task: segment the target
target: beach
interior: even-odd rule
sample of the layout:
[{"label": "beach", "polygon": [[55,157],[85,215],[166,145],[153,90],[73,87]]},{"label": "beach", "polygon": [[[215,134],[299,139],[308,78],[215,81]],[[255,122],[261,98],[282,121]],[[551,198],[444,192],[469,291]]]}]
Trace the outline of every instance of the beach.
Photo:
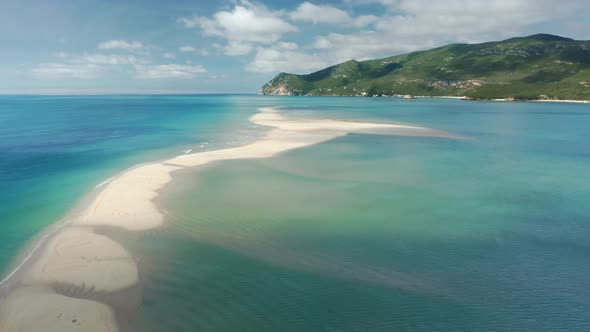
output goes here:
[{"label": "beach", "polygon": [[137,260],[122,246],[113,239],[98,233],[98,229],[113,228],[127,232],[141,233],[162,227],[167,220],[154,201],[161,189],[171,182],[173,172],[226,160],[268,158],[287,151],[317,144],[350,134],[369,134],[430,137],[460,138],[451,134],[417,126],[386,123],[358,122],[323,119],[292,119],[284,117],[278,109],[262,108],[250,118],[251,122],[268,130],[262,138],[246,146],[187,154],[159,162],[143,164],[128,170],[98,186],[89,203],[71,215],[59,226],[41,238],[41,242],[33,244],[25,257],[2,282],[4,287],[3,298],[0,304],[0,330],[5,331],[119,331],[119,326],[115,318],[115,309],[108,304],[117,302],[109,299],[132,293],[136,298],[133,302],[137,302],[140,297],[140,278]]}]

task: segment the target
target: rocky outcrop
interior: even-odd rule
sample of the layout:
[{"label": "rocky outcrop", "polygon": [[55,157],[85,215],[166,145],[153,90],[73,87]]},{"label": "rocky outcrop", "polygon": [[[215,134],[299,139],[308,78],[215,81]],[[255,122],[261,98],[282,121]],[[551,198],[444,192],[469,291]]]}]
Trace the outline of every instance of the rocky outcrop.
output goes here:
[{"label": "rocky outcrop", "polygon": [[274,86],[266,86],[260,89],[259,92],[260,95],[272,95],[289,96],[293,95],[293,94],[288,88],[286,83],[285,83]]}]

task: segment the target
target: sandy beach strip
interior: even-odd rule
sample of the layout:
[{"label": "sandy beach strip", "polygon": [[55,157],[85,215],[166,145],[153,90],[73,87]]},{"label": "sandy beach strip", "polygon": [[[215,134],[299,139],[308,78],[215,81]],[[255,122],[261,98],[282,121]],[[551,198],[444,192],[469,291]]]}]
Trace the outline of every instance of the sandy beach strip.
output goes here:
[{"label": "sandy beach strip", "polygon": [[0,332],[33,332],[37,331],[58,332],[115,332],[119,330],[116,323],[113,311],[106,305],[93,301],[68,297],[55,293],[50,287],[23,287],[15,290],[0,304]]},{"label": "sandy beach strip", "polygon": [[586,104],[590,104],[590,100],[556,100],[544,99],[541,99],[537,100],[532,100],[536,102],[556,103],[567,103]]},{"label": "sandy beach strip", "polygon": [[[508,102],[534,102],[557,103],[565,103],[586,104],[590,104],[590,100],[584,100],[550,99],[533,99],[521,100],[510,98],[503,98],[481,99],[477,98],[471,99],[467,96],[424,96],[416,95],[415,98],[420,99],[424,98],[441,99],[454,99],[472,101],[485,101]],[[394,97],[401,97],[404,95],[397,95]]]},{"label": "sandy beach strip", "polygon": [[112,292],[128,288],[136,284],[138,280],[138,273],[135,259],[121,246],[116,242],[105,236],[96,234],[90,229],[82,227],[67,227],[50,240],[39,257],[32,265],[22,279],[22,283],[26,285],[57,285],[64,284],[76,289],[81,292]]},{"label": "sandy beach strip", "polygon": [[483,101],[506,102],[529,102],[552,103],[565,103],[582,104],[586,104],[590,103],[590,101],[588,100],[567,100],[545,99],[538,99],[522,100],[510,98],[498,98],[496,99],[481,99],[469,100],[472,101]]},{"label": "sandy beach strip", "polygon": [[261,108],[260,112],[249,118],[254,124],[272,128],[260,139],[246,146],[196,153],[189,153],[164,161],[139,165],[101,184],[100,190],[88,205],[69,218],[70,222],[50,237],[45,244],[34,248],[40,252],[26,257],[33,262],[21,263],[10,277],[19,278],[16,289],[0,300],[0,331],[45,331],[118,331],[112,309],[104,304],[89,300],[82,295],[72,297],[57,293],[64,285],[83,290],[77,294],[97,292],[108,295],[134,286],[139,280],[137,263],[130,253],[118,243],[108,237],[95,233],[95,227],[114,227],[124,231],[139,232],[158,228],[164,224],[164,215],[153,202],[159,191],[172,180],[172,172],[191,167],[195,167],[218,161],[233,159],[267,158],[283,152],[316,144],[352,133],[457,138],[450,134],[430,129],[408,125],[317,119],[287,119],[277,110],[270,108]]},{"label": "sandy beach strip", "polygon": [[404,136],[428,136],[451,137],[450,134],[416,126],[318,119],[288,119],[272,108],[262,108],[260,112],[251,117],[250,121],[258,125],[273,128],[263,137],[254,143],[239,147],[183,155],[157,163],[146,164],[128,171],[110,181],[92,203],[74,220],[74,224],[88,226],[109,226],[122,228],[131,231],[143,231],[159,227],[164,223],[164,217],[153,202],[159,190],[171,181],[171,173],[182,168],[199,166],[217,161],[233,159],[266,158],[290,150],[316,144],[352,133],[399,135]]}]

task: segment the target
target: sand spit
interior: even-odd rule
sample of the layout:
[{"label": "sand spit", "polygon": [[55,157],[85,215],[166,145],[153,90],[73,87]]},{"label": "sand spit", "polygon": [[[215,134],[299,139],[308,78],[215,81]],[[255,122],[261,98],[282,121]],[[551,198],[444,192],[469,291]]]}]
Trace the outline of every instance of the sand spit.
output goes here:
[{"label": "sand spit", "polygon": [[31,332],[35,331],[60,332],[114,332],[118,331],[113,312],[108,306],[97,302],[81,299],[71,298],[57,294],[49,288],[29,287],[15,289],[0,307],[0,332]]},{"label": "sand spit", "polygon": [[[88,300],[88,294],[95,292],[108,295],[136,285],[139,281],[137,263],[128,251],[112,239],[94,232],[94,227],[115,227],[125,231],[144,231],[160,227],[164,222],[164,215],[153,202],[159,191],[172,180],[171,173],[177,170],[229,159],[266,158],[286,151],[319,143],[352,133],[457,138],[449,134],[425,128],[405,125],[329,120],[303,119],[288,119],[272,108],[263,108],[249,120],[257,125],[273,127],[266,135],[254,143],[240,147],[184,155],[160,162],[140,165],[102,183],[99,191],[91,202],[78,213],[70,218],[70,222],[53,234],[46,244],[34,247],[35,255],[29,254],[26,258],[35,262],[19,265],[2,283],[16,278],[18,287],[5,298],[0,300],[0,331],[52,332],[57,331],[119,331],[112,310],[104,304]],[[65,285],[85,290],[72,297],[58,294],[58,290]]]},{"label": "sand spit", "polygon": [[26,285],[52,285],[67,284],[77,288],[95,292],[114,292],[128,288],[136,284],[138,280],[138,273],[135,260],[122,246],[105,236],[96,234],[90,229],[78,227],[68,227],[51,239],[44,249],[39,258],[31,267],[23,277],[22,283]]},{"label": "sand spit", "polygon": [[403,125],[326,120],[288,119],[272,108],[262,108],[260,112],[249,119],[255,124],[274,128],[259,140],[251,144],[239,147],[184,155],[158,163],[147,164],[130,170],[111,180],[79,218],[75,219],[74,224],[89,226],[113,226],[132,231],[143,231],[159,227],[164,223],[164,217],[153,202],[158,190],[171,181],[171,173],[182,168],[199,166],[216,161],[232,159],[266,158],[282,152],[315,144],[351,133],[380,134],[410,136],[441,136],[451,137],[451,135],[425,128]]},{"label": "sand spit", "polygon": [[81,213],[80,217],[74,220],[74,224],[90,226],[106,226],[119,227],[131,231],[140,231],[158,227],[163,223],[163,219],[156,206],[151,202],[157,195],[157,191],[171,181],[170,173],[180,168],[159,163],[143,165],[130,170],[110,181],[91,204]]}]

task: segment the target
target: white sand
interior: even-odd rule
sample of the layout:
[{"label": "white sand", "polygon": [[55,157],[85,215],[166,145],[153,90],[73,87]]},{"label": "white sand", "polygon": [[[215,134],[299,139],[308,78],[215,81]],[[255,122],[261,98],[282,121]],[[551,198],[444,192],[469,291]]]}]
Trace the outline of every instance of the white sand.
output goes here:
[{"label": "white sand", "polygon": [[586,100],[563,100],[551,99],[521,100],[516,100],[512,98],[499,98],[497,99],[490,99],[490,101],[505,102],[534,102],[555,103],[571,103],[582,104],[586,104],[590,103],[590,101]]},{"label": "white sand", "polygon": [[544,99],[541,99],[537,100],[533,100],[537,102],[557,103],[574,103],[589,104],[590,102],[590,100],[554,100]]},{"label": "white sand", "polygon": [[130,170],[109,182],[105,188],[74,223],[79,225],[96,226],[113,226],[132,231],[148,230],[161,226],[165,219],[152,201],[157,195],[157,191],[166,185],[171,179],[171,172],[182,168],[198,166],[220,160],[254,158],[267,158],[282,152],[315,144],[351,133],[371,133],[377,130],[389,130],[388,135],[421,136],[448,136],[426,128],[403,125],[327,120],[287,119],[278,112],[270,108],[263,108],[249,120],[258,125],[274,127],[266,136],[251,144],[240,147],[184,155],[158,163],[147,164]]},{"label": "white sand", "polygon": [[234,148],[184,155],[161,162],[141,165],[101,184],[102,189],[90,204],[74,217],[71,224],[58,232],[45,246],[41,246],[39,258],[30,266],[23,265],[22,284],[35,287],[20,288],[12,292],[0,305],[0,331],[117,331],[113,313],[108,307],[100,303],[68,297],[54,293],[51,287],[68,286],[83,293],[87,291],[112,292],[130,287],[138,282],[138,269],[132,256],[120,245],[107,237],[94,233],[92,227],[109,226],[129,231],[143,231],[156,228],[164,224],[164,217],[153,201],[159,190],[172,180],[171,173],[179,169],[198,166],[220,160],[270,157],[282,152],[315,144],[351,133],[376,133],[390,135],[454,137],[448,134],[414,126],[329,120],[286,119],[278,112],[270,108],[264,108],[250,119],[257,125],[273,127],[263,138],[251,144]]},{"label": "white sand", "polygon": [[170,173],[181,167],[168,166],[161,163],[155,163],[140,166],[132,169],[115,178],[105,185],[104,189],[84,211],[75,219],[74,223],[79,225],[108,226],[118,227],[133,231],[137,231],[155,228],[161,226],[164,219],[152,201],[157,195],[157,191],[171,181]]},{"label": "white sand", "polygon": [[49,288],[33,287],[23,287],[13,291],[0,307],[0,331],[6,332],[118,332],[117,325],[112,310],[106,305],[92,301],[67,297],[57,294]]},{"label": "white sand", "polygon": [[42,285],[53,286],[68,285],[74,290],[81,292],[89,291],[96,292],[110,292],[124,289],[132,286],[138,282],[138,273],[135,259],[120,245],[109,238],[95,233],[90,229],[79,227],[68,227],[61,231],[49,241],[40,257],[27,271],[21,282],[26,285]]}]

